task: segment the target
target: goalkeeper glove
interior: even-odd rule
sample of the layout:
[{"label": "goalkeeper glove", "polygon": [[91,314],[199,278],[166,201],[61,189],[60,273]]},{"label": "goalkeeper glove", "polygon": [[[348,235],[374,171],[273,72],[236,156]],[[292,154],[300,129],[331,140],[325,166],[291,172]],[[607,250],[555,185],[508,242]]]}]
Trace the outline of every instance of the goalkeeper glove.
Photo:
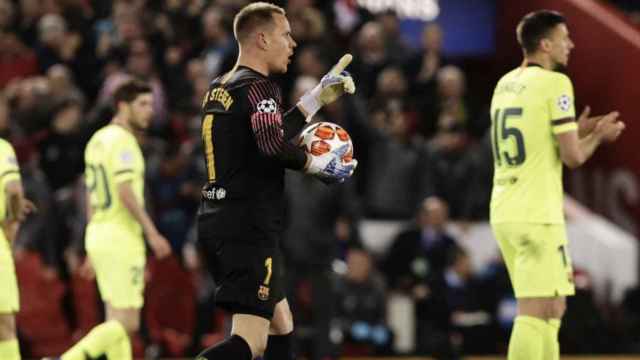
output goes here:
[{"label": "goalkeeper glove", "polygon": [[352,94],[355,92],[355,83],[349,73],[344,70],[352,60],[352,55],[346,53],[333,68],[323,77],[318,85],[301,97],[298,104],[307,114],[307,122],[309,122],[312,116],[323,106],[334,101],[345,92]]},{"label": "goalkeeper glove", "polygon": [[351,176],[357,166],[357,160],[354,159],[345,164],[342,159],[348,149],[348,145],[345,144],[336,151],[327,153],[319,156],[308,155],[310,159],[306,168],[306,172],[316,177],[320,180],[327,184],[337,183],[341,183],[345,181],[345,179]]}]

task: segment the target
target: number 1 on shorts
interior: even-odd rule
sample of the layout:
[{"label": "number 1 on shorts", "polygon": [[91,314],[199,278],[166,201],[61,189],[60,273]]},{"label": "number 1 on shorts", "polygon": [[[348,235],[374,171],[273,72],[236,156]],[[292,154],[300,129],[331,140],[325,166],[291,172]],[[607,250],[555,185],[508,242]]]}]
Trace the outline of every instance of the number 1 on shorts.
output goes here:
[{"label": "number 1 on shorts", "polygon": [[265,261],[265,266],[267,269],[267,274],[263,283],[265,284],[263,285],[269,285],[272,274],[272,259],[271,257],[267,257]]}]

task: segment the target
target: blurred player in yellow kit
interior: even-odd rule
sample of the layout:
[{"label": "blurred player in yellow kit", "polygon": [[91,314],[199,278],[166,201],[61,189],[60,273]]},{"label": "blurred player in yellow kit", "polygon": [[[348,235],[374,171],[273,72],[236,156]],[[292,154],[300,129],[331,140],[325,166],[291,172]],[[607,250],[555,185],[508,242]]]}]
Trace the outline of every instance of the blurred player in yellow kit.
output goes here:
[{"label": "blurred player in yellow kit", "polygon": [[492,125],[491,130],[495,169],[491,204],[490,221],[507,267],[517,300],[518,310],[511,336],[508,353],[508,360],[548,360],[559,359],[560,353],[557,337],[562,317],[566,307],[565,296],[573,295],[572,266],[568,252],[563,207],[562,163],[573,169],[583,164],[602,142],[614,141],[624,129],[624,124],[617,120],[618,113],[614,112],[598,117],[589,117],[588,106],[576,122],[572,81],[560,71],[567,66],[570,52],[575,47],[570,38],[564,17],[557,12],[542,10],[527,14],[517,26],[517,36],[524,53],[524,61],[522,66],[509,72],[500,79],[494,91],[491,107]]},{"label": "blurred player in yellow kit", "polygon": [[166,257],[171,251],[169,243],[158,231],[144,208],[144,177],[145,161],[135,136],[136,132],[144,131],[149,125],[152,117],[152,94],[149,85],[132,80],[118,88],[114,94],[116,113],[110,124],[97,131],[92,137],[85,150],[85,180],[88,193],[87,215],[89,220],[86,232],[85,243],[88,259],[95,272],[101,296],[106,308],[106,321],[97,326],[60,358],[64,360],[83,360],[96,358],[104,354],[110,359],[127,360],[132,359],[130,338],[138,331],[140,320],[140,310],[143,304],[145,254],[144,233],[152,250],[158,258]]},{"label": "blurred player in yellow kit", "polygon": [[7,360],[20,360],[20,354],[18,342],[16,337],[15,320],[15,315],[19,310],[19,294],[11,248],[11,243],[16,236],[19,224],[25,217],[29,213],[35,209],[32,203],[24,198],[18,163],[13,149],[10,143],[0,138],[0,220],[3,230],[0,234],[0,359]]}]

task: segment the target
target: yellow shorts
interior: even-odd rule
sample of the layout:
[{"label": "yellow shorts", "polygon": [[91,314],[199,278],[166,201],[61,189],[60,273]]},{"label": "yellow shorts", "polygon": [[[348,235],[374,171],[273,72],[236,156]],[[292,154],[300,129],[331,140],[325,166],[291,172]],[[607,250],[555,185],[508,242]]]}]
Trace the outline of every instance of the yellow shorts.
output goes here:
[{"label": "yellow shorts", "polygon": [[10,246],[2,231],[0,229],[0,314],[7,314],[19,312],[19,292],[18,288],[14,262]]},{"label": "yellow shorts", "polygon": [[103,301],[115,308],[141,308],[144,303],[144,270],[146,259],[144,248],[136,247],[132,250],[120,245],[130,243],[143,243],[138,235],[134,235],[111,228],[107,231],[93,227],[88,227],[86,238],[86,250],[95,272],[99,290]]},{"label": "yellow shorts", "polygon": [[572,264],[567,247],[567,239],[565,226],[561,224],[504,223],[492,224],[492,228],[508,270],[516,298],[533,297],[549,297],[573,295],[575,291],[573,280]]}]

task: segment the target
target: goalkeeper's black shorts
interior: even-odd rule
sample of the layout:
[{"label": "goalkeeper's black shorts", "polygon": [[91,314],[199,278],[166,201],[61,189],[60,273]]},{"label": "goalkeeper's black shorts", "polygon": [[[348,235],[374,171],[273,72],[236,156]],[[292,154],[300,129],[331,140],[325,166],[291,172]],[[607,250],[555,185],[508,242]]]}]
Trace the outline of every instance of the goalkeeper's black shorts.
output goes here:
[{"label": "goalkeeper's black shorts", "polygon": [[246,204],[227,201],[214,211],[209,211],[198,216],[198,241],[200,252],[207,267],[214,279],[216,287],[216,304],[229,312],[256,315],[271,321],[276,304],[284,298],[284,272],[282,255],[278,247],[281,233],[276,231],[265,231],[247,221]]}]

